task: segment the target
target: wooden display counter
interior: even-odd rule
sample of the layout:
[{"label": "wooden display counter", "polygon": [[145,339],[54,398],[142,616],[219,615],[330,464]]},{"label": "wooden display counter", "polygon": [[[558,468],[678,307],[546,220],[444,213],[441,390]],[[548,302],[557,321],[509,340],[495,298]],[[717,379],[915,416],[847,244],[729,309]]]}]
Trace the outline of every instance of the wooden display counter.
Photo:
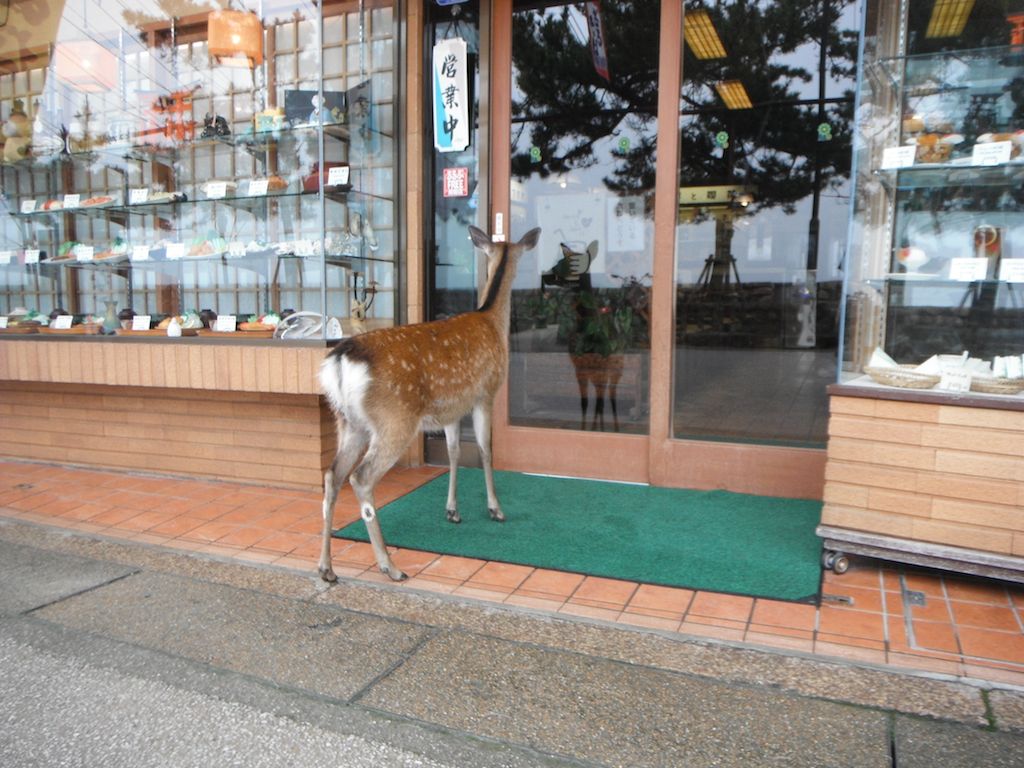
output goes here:
[{"label": "wooden display counter", "polygon": [[981,396],[898,389],[859,383],[855,385],[831,385],[829,434],[822,519],[817,532],[825,544],[825,566],[845,570],[845,553],[862,555],[1024,582],[1024,396]]},{"label": "wooden display counter", "polygon": [[154,340],[145,338],[64,339],[35,337],[24,340],[5,338],[0,344],[0,455],[15,458],[273,484],[313,490],[322,488],[322,472],[334,455],[334,421],[318,392],[317,371],[327,349],[323,342],[280,343],[272,341],[201,339]]}]

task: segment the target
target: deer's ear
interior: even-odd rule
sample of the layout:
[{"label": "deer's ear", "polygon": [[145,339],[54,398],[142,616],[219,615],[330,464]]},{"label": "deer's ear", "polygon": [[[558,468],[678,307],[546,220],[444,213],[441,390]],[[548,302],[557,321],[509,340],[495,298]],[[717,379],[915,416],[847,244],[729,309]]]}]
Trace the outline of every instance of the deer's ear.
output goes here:
[{"label": "deer's ear", "polygon": [[472,242],[479,248],[484,249],[491,245],[491,239],[485,232],[474,226],[470,226],[469,231]]},{"label": "deer's ear", "polygon": [[590,242],[587,248],[587,252],[592,259],[595,258],[598,252],[599,244],[597,240]]},{"label": "deer's ear", "polygon": [[533,229],[528,232],[519,240],[518,245],[522,246],[525,249],[531,249],[536,246],[542,229],[538,227]]},{"label": "deer's ear", "polygon": [[564,243],[561,243],[560,246],[563,256],[569,258],[577,254],[569,246]]}]

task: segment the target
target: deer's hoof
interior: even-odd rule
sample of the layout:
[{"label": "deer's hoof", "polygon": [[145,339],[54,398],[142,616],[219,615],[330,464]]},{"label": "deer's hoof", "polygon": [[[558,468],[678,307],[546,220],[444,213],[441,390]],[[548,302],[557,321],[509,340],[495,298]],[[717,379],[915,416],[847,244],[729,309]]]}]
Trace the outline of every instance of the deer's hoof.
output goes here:
[{"label": "deer's hoof", "polygon": [[318,571],[321,579],[326,582],[330,583],[334,583],[337,581],[337,577],[332,568],[322,568],[322,567],[318,569]]},{"label": "deer's hoof", "polygon": [[457,509],[446,509],[446,518],[448,522],[456,524],[461,523],[461,518],[459,513]]},{"label": "deer's hoof", "polygon": [[505,516],[502,511],[498,508],[489,508],[488,510],[490,518],[494,521],[499,522],[503,522],[506,520]]},{"label": "deer's hoof", "polygon": [[391,566],[390,568],[381,568],[382,572],[388,576],[392,581],[399,582],[406,580],[409,577],[405,573],[395,566]]}]

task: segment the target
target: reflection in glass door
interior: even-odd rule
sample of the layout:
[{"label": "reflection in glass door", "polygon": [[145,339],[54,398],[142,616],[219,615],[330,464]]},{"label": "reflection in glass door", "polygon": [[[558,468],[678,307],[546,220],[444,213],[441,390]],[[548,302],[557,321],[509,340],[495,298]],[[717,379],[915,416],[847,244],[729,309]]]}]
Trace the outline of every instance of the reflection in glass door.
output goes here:
[{"label": "reflection in glass door", "polygon": [[858,20],[855,0],[769,0],[753,3],[737,0],[686,0],[684,15],[684,52],[680,110],[679,216],[676,234],[676,315],[673,432],[675,437],[810,446],[824,445],[827,421],[827,385],[836,380],[841,270],[848,223],[850,146]]},{"label": "reflection in glass door", "polygon": [[647,434],[649,418],[650,287],[653,258],[654,173],[657,97],[659,1],[655,0],[606,0],[597,4],[514,2],[512,27],[511,158],[510,221],[506,230],[515,238],[535,225],[543,228],[540,244],[521,261],[514,286],[510,344],[508,420],[514,426]]}]

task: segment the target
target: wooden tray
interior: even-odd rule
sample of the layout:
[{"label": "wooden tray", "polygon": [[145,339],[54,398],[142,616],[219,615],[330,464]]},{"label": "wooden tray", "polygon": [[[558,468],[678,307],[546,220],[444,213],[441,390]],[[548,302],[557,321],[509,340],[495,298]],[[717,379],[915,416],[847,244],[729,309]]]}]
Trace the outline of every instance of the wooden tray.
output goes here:
[{"label": "wooden tray", "polygon": [[[168,337],[167,329],[163,329],[153,328],[155,329],[143,330],[121,329],[114,330],[116,335],[127,336],[145,336]],[[198,333],[200,329],[188,328],[181,328],[181,337],[195,337]]]},{"label": "wooden tray", "polygon": [[103,328],[101,324],[81,324],[70,327],[70,329],[57,329],[46,327],[40,327],[38,332],[43,334],[64,335],[99,335],[103,333]]},{"label": "wooden tray", "polygon": [[249,331],[239,330],[232,332],[224,332],[207,329],[199,329],[199,335],[202,336],[229,338],[273,338],[274,330],[270,329]]},{"label": "wooden tray", "polygon": [[22,335],[27,334],[34,334],[39,332],[40,326],[14,326],[0,329],[0,334],[8,334],[13,335],[18,334]]}]

